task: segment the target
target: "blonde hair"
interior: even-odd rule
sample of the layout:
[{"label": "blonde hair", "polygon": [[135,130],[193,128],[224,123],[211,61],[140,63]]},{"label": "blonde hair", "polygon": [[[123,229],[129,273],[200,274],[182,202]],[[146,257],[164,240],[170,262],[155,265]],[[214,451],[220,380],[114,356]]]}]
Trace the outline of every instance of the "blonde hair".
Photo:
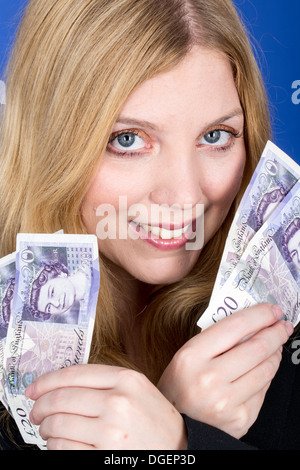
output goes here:
[{"label": "blonde hair", "polygon": [[[31,0],[24,15],[8,68],[6,105],[1,124],[0,153],[0,200],[1,252],[2,256],[15,250],[15,238],[18,231],[39,232],[53,232],[62,228],[68,233],[85,233],[81,217],[81,203],[106,146],[114,123],[124,102],[136,87],[146,80],[175,66],[195,44],[222,51],[230,60],[240,99],[245,115],[245,142],[247,154],[247,164],[241,189],[237,197],[237,202],[249,180],[270,132],[267,102],[260,74],[247,36],[231,0],[42,0]],[[235,206],[233,206],[224,224],[205,248],[195,268],[185,279],[171,286],[157,286],[152,293],[145,314],[145,366],[143,370],[155,382],[174,353],[187,339],[196,333],[196,321],[207,305],[225,238]],[[136,367],[128,361],[124,351],[112,290],[117,288],[118,280],[114,278],[106,260],[101,256],[101,285],[91,357],[91,361]]]}]

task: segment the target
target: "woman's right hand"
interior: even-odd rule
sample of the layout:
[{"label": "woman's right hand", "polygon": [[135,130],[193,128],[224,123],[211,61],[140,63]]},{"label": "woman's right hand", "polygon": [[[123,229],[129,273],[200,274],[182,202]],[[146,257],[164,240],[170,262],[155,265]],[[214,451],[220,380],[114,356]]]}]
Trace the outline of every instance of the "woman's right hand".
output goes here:
[{"label": "woman's right hand", "polygon": [[282,313],[280,307],[269,304],[260,304],[236,313],[218,322],[205,330],[187,342],[176,354],[164,372],[158,384],[160,390],[178,410],[191,418],[211,425],[220,429],[237,438],[241,438],[248,430],[255,421],[263,403],[265,395],[279,367],[281,359],[282,346],[293,332],[293,327],[291,323],[280,320]]}]

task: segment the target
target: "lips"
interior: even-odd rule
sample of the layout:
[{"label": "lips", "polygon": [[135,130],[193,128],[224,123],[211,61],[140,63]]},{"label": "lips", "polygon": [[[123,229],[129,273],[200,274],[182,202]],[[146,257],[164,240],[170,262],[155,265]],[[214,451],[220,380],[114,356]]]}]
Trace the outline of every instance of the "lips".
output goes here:
[{"label": "lips", "polygon": [[196,219],[184,224],[168,224],[168,229],[166,224],[154,225],[142,224],[132,220],[129,225],[136,235],[133,239],[139,239],[145,242],[160,250],[167,251],[177,250],[182,248],[195,237]]}]

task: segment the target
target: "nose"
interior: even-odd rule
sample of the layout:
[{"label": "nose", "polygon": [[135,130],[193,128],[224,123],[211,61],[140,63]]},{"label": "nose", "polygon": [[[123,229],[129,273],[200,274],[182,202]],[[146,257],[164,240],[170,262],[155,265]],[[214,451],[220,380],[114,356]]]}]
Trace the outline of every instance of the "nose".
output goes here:
[{"label": "nose", "polygon": [[59,296],[52,296],[49,300],[49,301],[53,306],[53,307],[57,309],[58,307],[59,309],[60,304],[60,300]]},{"label": "nose", "polygon": [[196,154],[195,149],[188,149],[174,147],[163,155],[161,155],[160,162],[156,170],[155,181],[155,185],[150,195],[151,202],[160,205],[165,204],[169,206],[175,205],[183,209],[185,204],[193,207],[199,203],[203,203],[203,196],[201,188],[200,176],[199,155]]}]

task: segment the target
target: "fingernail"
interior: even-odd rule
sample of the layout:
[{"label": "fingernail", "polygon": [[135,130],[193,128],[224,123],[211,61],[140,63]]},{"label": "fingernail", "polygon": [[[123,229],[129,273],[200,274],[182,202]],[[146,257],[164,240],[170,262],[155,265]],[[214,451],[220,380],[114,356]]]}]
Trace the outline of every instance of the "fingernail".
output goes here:
[{"label": "fingernail", "polygon": [[273,305],[272,308],[272,310],[275,316],[275,318],[280,319],[283,315],[283,313],[281,307],[278,305]]},{"label": "fingernail", "polygon": [[285,325],[286,329],[290,337],[293,334],[294,330],[293,324],[291,322],[287,321],[286,320]]},{"label": "fingernail", "polygon": [[29,419],[32,424],[38,424],[36,423],[35,422],[32,410],[31,411],[29,415]]}]

